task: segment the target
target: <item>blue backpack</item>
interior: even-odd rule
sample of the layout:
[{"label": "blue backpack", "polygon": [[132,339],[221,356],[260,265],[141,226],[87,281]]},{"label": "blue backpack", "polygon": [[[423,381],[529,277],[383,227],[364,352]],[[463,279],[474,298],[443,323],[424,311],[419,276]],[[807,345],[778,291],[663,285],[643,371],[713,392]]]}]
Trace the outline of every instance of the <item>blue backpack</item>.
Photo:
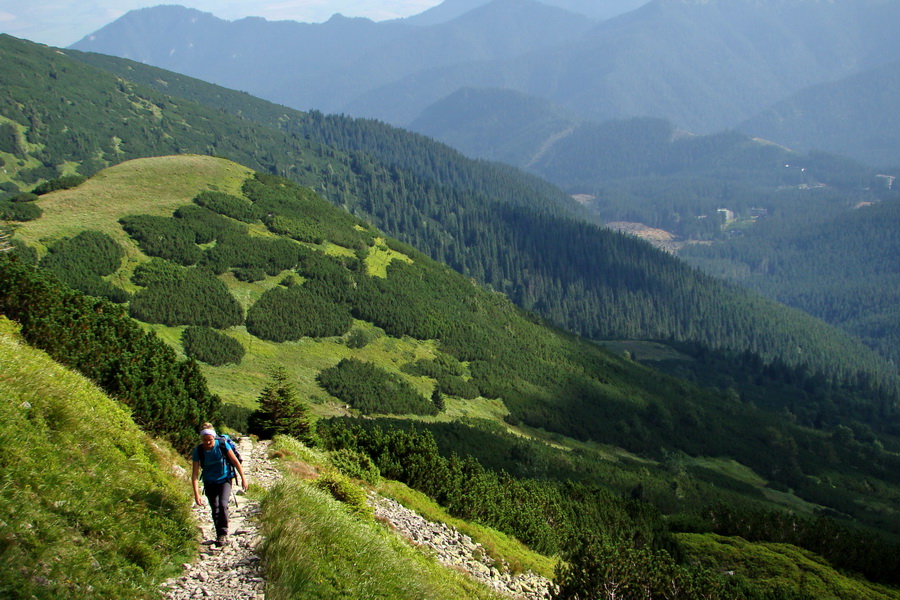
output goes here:
[{"label": "blue backpack", "polygon": [[[233,452],[239,463],[243,462],[242,457],[233,440],[226,434],[221,434],[215,438],[219,443],[219,448],[223,455],[227,470],[229,480],[233,480],[236,476],[233,465],[227,458],[226,453],[222,449],[223,447]],[[205,467],[204,462],[205,454],[202,448],[202,444],[197,446],[201,467]]]}]

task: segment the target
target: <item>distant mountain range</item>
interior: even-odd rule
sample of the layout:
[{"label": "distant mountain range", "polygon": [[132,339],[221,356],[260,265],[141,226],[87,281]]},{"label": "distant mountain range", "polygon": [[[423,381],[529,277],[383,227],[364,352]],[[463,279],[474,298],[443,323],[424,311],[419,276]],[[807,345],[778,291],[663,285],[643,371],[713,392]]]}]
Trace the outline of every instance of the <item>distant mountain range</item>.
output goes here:
[{"label": "distant mountain range", "polygon": [[[604,20],[617,16],[646,4],[648,0],[542,0],[543,4],[557,7],[598,20]],[[404,19],[405,22],[423,26],[433,25],[454,19],[472,10],[488,4],[491,0],[445,0],[444,2],[421,13]]]},{"label": "distant mountain range", "polygon": [[[592,3],[569,0],[449,0],[415,17],[381,23],[337,16],[323,24],[270,22],[254,17],[229,23],[206,13],[175,6],[163,6],[133,11],[77,43],[74,48],[129,58],[241,90],[291,107],[377,118],[396,125],[409,126],[434,104],[464,88],[509,89],[553,103],[579,117],[596,121],[641,116],[664,118],[696,134],[736,127],[783,144],[822,148],[879,164],[900,162],[900,134],[890,127],[896,77],[888,65],[900,59],[900,43],[891,25],[900,21],[900,3],[877,0],[852,1],[654,0],[650,2]],[[866,97],[859,127],[840,99]],[[823,84],[831,82],[828,102],[819,102]]]},{"label": "distant mountain range", "polygon": [[807,88],[778,103],[761,113],[739,125],[740,130],[769,139],[773,139],[798,150],[818,149],[851,156],[872,165],[900,165],[900,102],[900,60],[886,65],[836,81]]}]

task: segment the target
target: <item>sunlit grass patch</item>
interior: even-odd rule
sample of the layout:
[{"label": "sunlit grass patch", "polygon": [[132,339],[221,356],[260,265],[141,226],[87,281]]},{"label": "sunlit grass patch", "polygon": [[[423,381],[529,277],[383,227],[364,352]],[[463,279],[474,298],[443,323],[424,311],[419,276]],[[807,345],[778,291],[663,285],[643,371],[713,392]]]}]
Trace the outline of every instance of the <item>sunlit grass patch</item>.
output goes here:
[{"label": "sunlit grass patch", "polygon": [[394,260],[400,260],[409,263],[413,263],[412,259],[404,254],[388,248],[383,238],[377,238],[374,246],[370,248],[366,260],[366,265],[367,275],[386,278],[388,265]]},{"label": "sunlit grass patch", "polygon": [[269,492],[263,500],[262,524],[266,538],[263,548],[263,556],[267,566],[267,598],[300,600],[307,599],[357,598],[395,600],[497,599],[502,597],[459,573],[441,566],[420,552],[410,547],[371,519],[353,516],[343,505],[328,494],[294,478],[288,478]]},{"label": "sunlit grass patch", "polygon": [[179,207],[190,203],[199,192],[209,188],[210,182],[214,182],[219,191],[240,195],[240,185],[252,173],[249,169],[222,159],[196,155],[182,155],[140,159],[123,163],[104,170],[76,188],[54,192],[42,197],[38,202],[44,212],[42,218],[23,224],[16,235],[28,244],[43,247],[63,236],[72,236],[85,229],[100,231],[109,235],[124,245],[133,245],[118,223],[119,217],[135,214],[169,216]]}]

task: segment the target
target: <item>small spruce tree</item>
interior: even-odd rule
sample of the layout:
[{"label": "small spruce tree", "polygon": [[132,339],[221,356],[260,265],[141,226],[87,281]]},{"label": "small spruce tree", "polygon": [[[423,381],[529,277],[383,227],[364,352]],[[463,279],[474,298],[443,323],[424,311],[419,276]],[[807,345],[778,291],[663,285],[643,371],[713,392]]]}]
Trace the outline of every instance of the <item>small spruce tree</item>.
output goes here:
[{"label": "small spruce tree", "polygon": [[272,370],[270,382],[263,390],[258,400],[260,407],[249,416],[248,425],[251,432],[265,438],[270,438],[279,434],[288,435],[309,444],[315,444],[315,430],[308,405],[299,398],[293,386],[288,380],[287,371],[283,368],[279,367]]},{"label": "small spruce tree", "polygon": [[445,407],[445,402],[442,394],[439,389],[435,388],[430,399],[439,412],[443,411]]}]

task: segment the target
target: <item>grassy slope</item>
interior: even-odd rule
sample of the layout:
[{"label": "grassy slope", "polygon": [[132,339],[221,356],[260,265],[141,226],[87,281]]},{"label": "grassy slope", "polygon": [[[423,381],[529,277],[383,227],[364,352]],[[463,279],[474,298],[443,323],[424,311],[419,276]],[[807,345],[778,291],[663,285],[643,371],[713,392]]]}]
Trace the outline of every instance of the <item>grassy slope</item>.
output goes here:
[{"label": "grassy slope", "polygon": [[173,476],[171,467],[182,462],[173,452],[142,434],[124,409],[84,378],[61,367],[43,353],[19,342],[13,322],[0,318],[0,462],[0,596],[30,598],[90,597],[143,598],[174,565],[178,565],[195,547],[186,483]]},{"label": "grassy slope", "polygon": [[[5,450],[0,457],[3,493],[0,497],[0,597],[57,598],[146,598],[154,596],[160,578],[173,573],[195,548],[186,483],[170,473],[181,459],[142,434],[121,407],[90,383],[18,340],[15,324],[0,317],[0,442]],[[274,557],[271,597],[314,598],[332,597],[497,599],[495,594],[455,572],[445,570],[422,554],[399,542],[373,522],[351,517],[340,504],[294,478],[267,498],[264,522],[270,533],[269,552]],[[483,536],[498,535],[484,530]]]},{"label": "grassy slope", "polygon": [[240,195],[240,186],[251,170],[232,162],[207,156],[188,155],[150,158],[131,161],[106,169],[77,188],[58,191],[41,199],[40,204],[44,212],[43,216],[20,230],[17,235],[26,242],[46,250],[46,243],[90,228],[110,235],[125,246],[136,247],[118,223],[119,217],[130,214],[142,214],[170,216],[175,209],[186,204],[200,191],[211,190]]},{"label": "grassy slope", "polygon": [[[134,290],[128,278],[136,265],[148,259],[118,224],[119,217],[134,214],[169,216],[179,207],[190,204],[193,197],[205,189],[240,195],[240,185],[251,171],[235,163],[212,157],[192,155],[162,157],[134,160],[104,170],[79,187],[42,196],[38,202],[45,214],[39,219],[24,223],[17,229],[16,236],[43,252],[54,242],[87,229],[99,230],[110,235],[126,248],[127,262],[111,279],[117,285]],[[305,338],[297,342],[273,343],[251,336],[242,325],[231,329],[226,333],[239,340],[249,352],[239,366],[203,367],[211,389],[228,402],[252,408],[273,367],[282,366],[290,372],[301,396],[311,400],[320,415],[341,414],[341,408],[336,403],[324,404],[326,395],[314,380],[318,372],[352,355],[398,373],[401,364],[420,358],[434,358],[435,345],[431,342],[392,338],[382,335],[363,349],[351,351],[339,338],[315,339]],[[245,310],[267,290],[277,285],[284,273],[253,283],[244,283],[227,274],[223,279]],[[503,416],[506,412],[498,402],[487,402],[485,406],[450,399],[446,415]],[[367,262],[369,273],[383,277],[391,260],[411,260],[377,243]],[[181,327],[145,325],[181,352]],[[429,380],[405,375],[423,395],[430,395],[433,385]],[[329,244],[322,249],[335,254],[352,254],[351,250]],[[372,325],[359,321],[353,326],[358,329],[373,329]],[[272,235],[257,227],[259,235]]]},{"label": "grassy slope", "polygon": [[[262,526],[267,539],[262,549],[268,572],[267,597],[279,599],[364,598],[389,600],[452,599],[497,600],[503,597],[458,572],[440,566],[424,552],[413,549],[369,517],[351,515],[345,506],[302,480],[301,473],[331,469],[327,455],[310,450],[290,438],[279,435],[276,439],[276,454],[284,458],[281,463],[286,471],[284,481],[267,493],[263,503]],[[484,531],[486,538],[497,533]]]}]

